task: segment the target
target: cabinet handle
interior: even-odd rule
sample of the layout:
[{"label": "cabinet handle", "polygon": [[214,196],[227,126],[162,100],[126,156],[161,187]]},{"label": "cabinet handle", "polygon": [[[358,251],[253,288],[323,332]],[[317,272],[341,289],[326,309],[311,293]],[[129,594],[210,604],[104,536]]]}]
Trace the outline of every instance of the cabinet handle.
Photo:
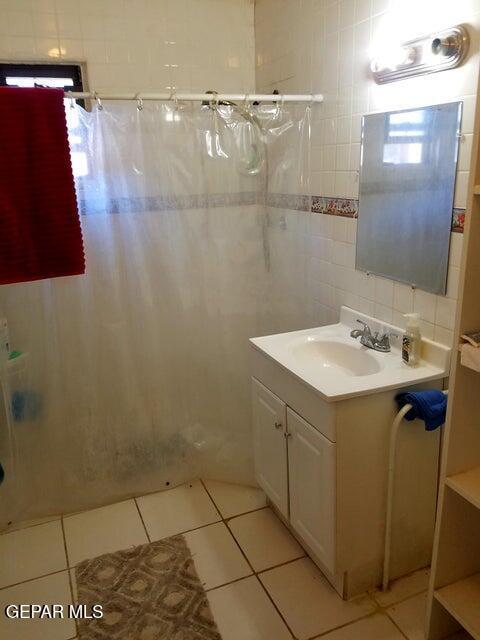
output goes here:
[{"label": "cabinet handle", "polygon": [[277,422],[274,423],[275,428],[277,429],[281,429],[283,427],[282,423],[277,421]]},{"label": "cabinet handle", "polygon": [[293,436],[292,435],[290,432],[285,432],[284,434],[285,438],[289,438]]}]

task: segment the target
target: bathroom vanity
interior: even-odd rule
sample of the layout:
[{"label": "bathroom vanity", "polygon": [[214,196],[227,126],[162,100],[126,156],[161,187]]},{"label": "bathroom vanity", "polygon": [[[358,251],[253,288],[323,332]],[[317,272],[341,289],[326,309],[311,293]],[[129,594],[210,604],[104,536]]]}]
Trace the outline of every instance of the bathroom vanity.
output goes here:
[{"label": "bathroom vanity", "polygon": [[[383,564],[389,442],[390,430],[397,408],[394,398],[400,388],[441,388],[449,365],[450,349],[427,340],[422,340],[422,362],[414,369],[401,363],[400,337],[392,337],[392,352],[382,353],[364,347],[350,336],[351,329],[358,328],[357,319],[367,322],[373,331],[382,329],[400,334],[400,330],[342,306],[340,322],[335,325],[251,339],[255,465],[256,478],[276,511],[298,539],[338,592],[346,599],[380,584]],[[391,576],[396,578],[430,563],[436,503],[440,431],[426,432],[422,422],[403,422],[398,442],[393,519]]]}]

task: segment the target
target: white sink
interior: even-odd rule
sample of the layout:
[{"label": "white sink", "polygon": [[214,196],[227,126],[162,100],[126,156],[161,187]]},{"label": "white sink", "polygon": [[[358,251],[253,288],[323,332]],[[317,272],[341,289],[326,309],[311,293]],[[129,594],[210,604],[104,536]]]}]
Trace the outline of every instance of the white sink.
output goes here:
[{"label": "white sink", "polygon": [[422,359],[417,367],[409,367],[402,362],[400,347],[402,338],[392,338],[392,350],[388,353],[377,352],[361,345],[359,339],[353,339],[350,335],[351,330],[359,327],[357,319],[367,322],[373,331],[382,331],[386,330],[401,336],[402,329],[382,322],[343,306],[338,324],[251,339],[252,346],[266,357],[275,361],[317,392],[322,398],[331,401],[397,388],[443,378],[448,375],[450,356],[450,348],[426,339],[422,339]]},{"label": "white sink", "polygon": [[325,370],[332,370],[332,373],[349,376],[367,376],[377,373],[383,368],[382,363],[377,360],[364,348],[359,348],[358,344],[347,344],[341,340],[327,340],[308,335],[293,343],[290,347],[293,356],[305,364],[316,366]]}]

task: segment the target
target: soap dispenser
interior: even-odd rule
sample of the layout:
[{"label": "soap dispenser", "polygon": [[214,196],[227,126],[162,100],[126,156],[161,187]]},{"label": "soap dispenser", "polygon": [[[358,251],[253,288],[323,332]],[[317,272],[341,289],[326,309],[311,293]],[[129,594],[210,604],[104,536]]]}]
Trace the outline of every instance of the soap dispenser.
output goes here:
[{"label": "soap dispenser", "polygon": [[420,362],[421,339],[421,335],[419,325],[419,313],[408,313],[403,315],[407,320],[407,324],[406,329],[403,335],[402,344],[402,358],[403,362],[410,366],[415,366]]}]

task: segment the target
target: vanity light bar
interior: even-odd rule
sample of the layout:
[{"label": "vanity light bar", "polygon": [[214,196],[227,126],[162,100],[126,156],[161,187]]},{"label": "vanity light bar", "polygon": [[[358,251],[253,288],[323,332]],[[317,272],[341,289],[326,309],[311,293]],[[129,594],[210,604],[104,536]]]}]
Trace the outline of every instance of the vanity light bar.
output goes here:
[{"label": "vanity light bar", "polygon": [[470,40],[468,32],[464,26],[459,25],[446,30],[406,42],[399,46],[398,50],[384,57],[379,57],[371,61],[371,69],[374,80],[379,85],[414,76],[428,74],[455,68],[463,62],[468,52]]}]

